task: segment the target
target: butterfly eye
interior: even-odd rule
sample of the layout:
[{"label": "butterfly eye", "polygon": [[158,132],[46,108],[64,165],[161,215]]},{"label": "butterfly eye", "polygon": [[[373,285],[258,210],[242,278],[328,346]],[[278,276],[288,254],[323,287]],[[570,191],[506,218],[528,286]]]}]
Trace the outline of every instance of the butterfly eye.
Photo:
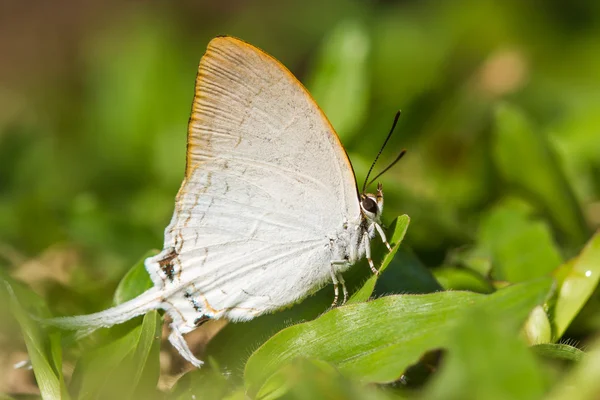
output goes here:
[{"label": "butterfly eye", "polygon": [[370,213],[377,214],[378,210],[377,204],[375,200],[368,196],[365,196],[362,200],[362,206],[364,210]]}]

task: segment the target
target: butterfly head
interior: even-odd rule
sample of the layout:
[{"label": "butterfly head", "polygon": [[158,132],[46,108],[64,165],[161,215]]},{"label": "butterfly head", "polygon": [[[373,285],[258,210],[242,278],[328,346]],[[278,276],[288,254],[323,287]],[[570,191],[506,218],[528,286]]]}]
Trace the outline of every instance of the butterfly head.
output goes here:
[{"label": "butterfly head", "polygon": [[378,184],[377,190],[376,194],[367,193],[363,193],[360,197],[360,206],[363,214],[369,222],[379,222],[383,209],[383,196],[382,185]]}]

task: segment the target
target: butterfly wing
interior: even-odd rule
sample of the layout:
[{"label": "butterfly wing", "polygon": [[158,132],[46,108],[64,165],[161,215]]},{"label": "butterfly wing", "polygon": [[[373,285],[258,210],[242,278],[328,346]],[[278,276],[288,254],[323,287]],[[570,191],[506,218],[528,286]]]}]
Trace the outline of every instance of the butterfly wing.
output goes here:
[{"label": "butterfly wing", "polygon": [[333,242],[340,231],[359,222],[360,214],[355,179],[350,162],[330,123],[303,86],[282,64],[262,51],[240,40],[228,36],[212,39],[200,63],[188,133],[187,162],[185,179],[177,196],[174,215],[165,232],[164,252],[147,260],[146,266],[156,286],[164,291],[165,307],[179,324],[183,333],[192,329],[200,316],[246,320],[296,301],[329,279],[331,259],[335,258]]}]

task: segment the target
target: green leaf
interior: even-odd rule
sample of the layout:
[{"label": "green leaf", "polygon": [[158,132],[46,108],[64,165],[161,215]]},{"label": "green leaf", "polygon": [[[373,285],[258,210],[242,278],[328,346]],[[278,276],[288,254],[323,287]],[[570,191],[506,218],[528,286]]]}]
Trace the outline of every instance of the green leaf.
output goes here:
[{"label": "green leaf", "polygon": [[73,384],[76,388],[78,399],[115,398],[148,398],[154,391],[159,377],[159,358],[161,330],[162,325],[160,316],[157,311],[152,311],[143,316],[143,322],[121,337],[115,338],[107,344],[94,349],[84,354],[78,363],[73,376]]},{"label": "green leaf", "polygon": [[156,310],[145,314],[138,339],[130,363],[123,368],[127,371],[134,371],[129,382],[129,391],[125,393],[132,393],[131,398],[148,398],[155,390],[160,374],[160,359],[159,361],[162,327],[162,318]]},{"label": "green leaf", "polygon": [[114,295],[114,303],[118,305],[134,298],[153,286],[152,280],[145,268],[144,262],[146,258],[156,255],[159,252],[155,250],[151,250],[146,253],[127,273],[121,280],[118,285]]},{"label": "green leaf", "polygon": [[231,383],[224,374],[220,372],[220,369],[213,357],[206,359],[206,364],[200,369],[196,369],[189,372],[184,375],[178,380],[176,385],[173,389],[170,398],[181,400],[187,400],[195,398],[218,399],[222,399],[226,397],[230,394],[232,387]]},{"label": "green leaf", "polygon": [[531,310],[543,301],[552,283],[552,279],[546,278],[508,287],[488,296],[467,292],[441,292],[423,295],[394,295],[363,303],[358,303],[331,310],[315,320],[290,327],[277,333],[252,354],[246,365],[245,372],[246,386],[250,394],[256,393],[265,381],[278,369],[298,357],[318,358],[334,365],[345,375],[355,377],[366,382],[389,382],[397,380],[408,365],[416,361],[421,354],[430,349],[448,346],[447,332],[455,326],[457,316],[467,308],[479,303],[490,314],[501,312],[511,313],[517,320],[524,321]]},{"label": "green leaf", "polygon": [[559,279],[559,287],[554,306],[551,311],[553,318],[551,318],[554,325],[554,338],[560,338],[563,334],[571,322],[583,307],[598,285],[600,277],[600,232],[597,232],[589,241],[578,256],[564,264],[557,272]]},{"label": "green leaf", "polygon": [[584,243],[589,232],[580,207],[572,189],[568,182],[546,137],[535,131],[530,122],[522,112],[517,108],[508,104],[500,104],[496,110],[496,128],[493,147],[494,159],[501,174],[506,181],[517,189],[522,191],[546,211],[561,232],[564,238],[571,246],[576,247]]},{"label": "green leaf", "polygon": [[482,252],[489,254],[492,261],[494,278],[501,281],[516,282],[524,281],[547,275],[560,265],[563,260],[555,245],[549,228],[543,221],[534,219],[530,216],[531,212],[529,205],[519,199],[511,198],[502,201],[485,214],[480,224],[477,243]]},{"label": "green leaf", "polygon": [[468,310],[462,314],[455,328],[451,330],[448,346],[451,350],[444,360],[442,369],[425,392],[424,399],[531,399],[540,398],[545,392],[548,383],[536,359],[516,333],[516,329],[522,321],[507,309],[491,315],[482,305]]},{"label": "green leaf", "polygon": [[246,396],[245,389],[241,388],[226,396],[222,399],[227,400],[246,400],[249,398]]},{"label": "green leaf", "polygon": [[577,362],[581,361],[585,354],[584,352],[577,348],[566,344],[556,343],[558,344],[550,343],[543,344],[539,344],[532,347],[533,352],[540,356],[545,358],[557,360],[561,360],[573,362]]},{"label": "green leaf", "polygon": [[473,272],[482,278],[491,276],[492,268],[492,263],[491,256],[488,249],[486,248],[476,246],[474,247],[462,247],[450,250],[450,251],[447,255],[447,264],[463,267]]},{"label": "green leaf", "polygon": [[[159,359],[162,319],[157,311],[151,311],[143,316],[101,332],[105,343],[85,353],[78,362],[73,377],[73,386],[77,388],[78,398],[85,399],[114,397],[119,398],[151,398],[155,393],[160,371]],[[150,278],[144,267],[144,259],[156,253],[156,251],[150,251],[137,263],[130,269],[120,282],[114,296],[116,305],[131,299],[153,286]]]},{"label": "green leaf", "polygon": [[359,21],[347,20],[337,25],[327,37],[322,46],[307,85],[316,101],[322,108],[341,138],[348,139],[352,134],[356,133],[366,118],[369,99],[368,67],[367,63],[370,47],[370,40],[367,30]]},{"label": "green leaf", "polygon": [[534,345],[552,342],[552,327],[545,309],[541,306],[537,306],[532,311],[521,332],[527,344]]},{"label": "green leaf", "polygon": [[391,294],[421,294],[434,292],[443,290],[443,289],[431,272],[417,257],[410,248],[402,245],[385,270],[377,279],[374,291],[371,297],[378,297]]},{"label": "green leaf", "polygon": [[390,399],[384,392],[363,387],[352,381],[346,379],[332,366],[325,362],[318,360],[299,358],[284,367],[270,377],[261,388],[255,398],[261,400],[273,400],[282,398],[289,399],[307,400],[329,398],[336,398],[352,400],[373,399]]},{"label": "green leaf", "polygon": [[593,400],[597,399],[600,392],[600,342],[597,338],[588,353],[583,356],[576,366],[572,369],[568,375],[561,380],[545,398],[547,400],[560,400],[564,399]]},{"label": "green leaf", "polygon": [[485,294],[494,292],[493,286],[482,276],[473,270],[471,269],[460,268],[448,266],[437,268],[432,272],[437,280],[445,290],[466,290]]},{"label": "green leaf", "polygon": [[[386,254],[378,270],[381,275],[384,272],[393,259],[400,246],[408,228],[410,221],[410,217],[407,215],[402,215],[397,218],[390,228],[393,232],[390,241],[391,251]],[[377,275],[372,275],[357,292],[352,295],[348,302],[348,304],[367,301],[371,296],[377,282]]]},{"label": "green leaf", "polygon": [[11,279],[0,270],[0,299],[3,304],[8,304],[10,311],[20,326],[27,349],[29,357],[41,395],[46,398],[58,398],[69,399],[62,373],[62,357],[59,333],[47,333],[38,321],[34,321],[26,309],[40,317],[51,315],[42,299],[36,295],[23,285]]}]

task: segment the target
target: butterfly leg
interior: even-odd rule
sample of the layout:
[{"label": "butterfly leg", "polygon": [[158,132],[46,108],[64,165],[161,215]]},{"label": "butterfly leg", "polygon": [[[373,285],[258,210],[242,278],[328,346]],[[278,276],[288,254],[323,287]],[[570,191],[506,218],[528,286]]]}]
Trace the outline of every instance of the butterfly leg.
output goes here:
[{"label": "butterfly leg", "polygon": [[388,250],[388,251],[392,251],[391,247],[388,242],[385,234],[381,226],[377,223],[374,224],[374,225],[382,240],[386,246]]},{"label": "butterfly leg", "polygon": [[203,361],[197,359],[191,351],[180,330],[176,325],[171,324],[171,332],[169,336],[169,341],[182,356],[189,362],[198,368],[203,365]]},{"label": "butterfly leg", "polygon": [[337,276],[338,280],[342,287],[343,293],[343,300],[341,305],[343,305],[347,302],[348,296],[348,292],[346,287],[345,282],[341,273],[338,273]]},{"label": "butterfly leg", "polygon": [[346,266],[349,262],[346,260],[341,260],[337,261],[331,261],[331,274],[332,280],[334,287],[334,299],[331,307],[335,307],[337,304],[339,296],[339,286],[341,283],[344,299],[342,305],[346,302],[348,296],[348,292],[346,287],[345,282],[341,274],[335,270],[335,266],[338,265]]},{"label": "butterfly leg", "polygon": [[364,244],[366,257],[369,264],[369,266],[373,273],[377,276],[379,275],[379,271],[375,268],[373,261],[371,257],[370,239],[369,239],[368,235],[365,234],[363,237]]},{"label": "butterfly leg", "polygon": [[335,265],[332,261],[331,266],[331,276],[334,287],[334,299],[331,306],[332,308],[336,306],[337,304],[338,299],[339,295],[339,291],[337,275],[333,265]]}]

